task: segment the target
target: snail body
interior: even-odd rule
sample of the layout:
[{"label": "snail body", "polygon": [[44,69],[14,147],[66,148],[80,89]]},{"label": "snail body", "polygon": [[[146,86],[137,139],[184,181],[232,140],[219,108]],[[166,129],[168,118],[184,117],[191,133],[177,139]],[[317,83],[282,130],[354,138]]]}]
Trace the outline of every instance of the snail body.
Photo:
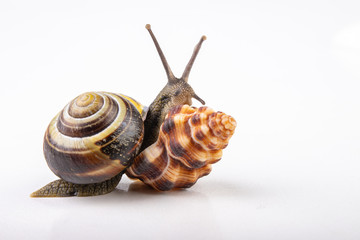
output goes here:
[{"label": "snail body", "polygon": [[161,191],[165,191],[177,188],[188,188],[195,184],[199,178],[209,174],[211,170],[211,165],[220,160],[222,156],[222,150],[227,146],[230,139],[234,132],[236,126],[236,122],[232,117],[221,112],[216,112],[208,107],[195,108],[186,105],[176,106],[170,110],[161,127],[158,140],[153,144],[138,155],[131,166],[126,170],[126,174],[131,178],[137,178],[157,190]]},{"label": "snail body", "polygon": [[188,83],[188,78],[194,61],[205,38],[204,35],[197,44],[181,78],[176,78],[173,74],[159,45],[148,23],[146,27],[153,40],[167,74],[168,82],[148,108],[144,108],[138,101],[124,95],[104,92],[89,92],[80,95],[68,104],[54,117],[46,131],[44,139],[44,155],[49,167],[60,179],[53,181],[31,194],[31,197],[57,197],[80,196],[91,196],[105,194],[114,190],[126,169],[138,154],[156,141],[158,137],[161,125],[166,115],[171,108],[177,105],[192,104],[192,97],[204,104],[206,103],[197,95]]}]

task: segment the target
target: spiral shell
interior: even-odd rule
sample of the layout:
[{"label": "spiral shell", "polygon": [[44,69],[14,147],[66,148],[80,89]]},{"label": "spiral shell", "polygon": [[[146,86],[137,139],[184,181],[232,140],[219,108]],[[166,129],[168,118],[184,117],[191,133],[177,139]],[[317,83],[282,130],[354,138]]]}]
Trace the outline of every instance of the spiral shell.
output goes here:
[{"label": "spiral shell", "polygon": [[125,169],[132,161],[137,154],[142,142],[144,130],[142,117],[144,116],[143,106],[134,100],[128,97],[123,95],[104,92],[89,92],[80,95],[69,103],[65,107],[60,113],[56,115],[47,128],[44,139],[44,154],[48,165],[55,174],[64,180],[73,183],[80,184],[95,183],[104,181],[113,177]]},{"label": "spiral shell", "polygon": [[228,144],[229,140],[233,134],[236,126],[236,122],[232,117],[221,112],[214,112],[211,108],[205,107],[196,108],[185,105],[173,107],[168,114],[161,127],[158,141],[146,149],[136,157],[133,163],[127,170],[126,174],[131,178],[138,178],[155,189],[163,191],[170,190],[174,188],[187,188],[192,186],[201,177],[210,173],[212,164],[220,160],[222,156],[222,151]]}]

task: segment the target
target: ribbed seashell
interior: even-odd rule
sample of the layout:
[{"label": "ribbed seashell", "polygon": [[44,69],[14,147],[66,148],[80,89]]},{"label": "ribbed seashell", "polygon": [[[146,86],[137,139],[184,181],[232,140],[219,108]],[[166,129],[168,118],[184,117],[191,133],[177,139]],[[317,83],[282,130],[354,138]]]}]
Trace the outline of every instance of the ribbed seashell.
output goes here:
[{"label": "ribbed seashell", "polygon": [[142,117],[143,111],[142,105],[130,98],[123,95],[104,92],[88,92],[79,96],[66,105],[64,109],[58,114],[54,118],[50,123],[45,134],[44,141],[44,154],[48,165],[53,172],[62,179],[71,183],[82,184],[95,183],[104,181],[113,177],[125,169],[132,161],[137,154],[142,142],[144,129]]},{"label": "ribbed seashell", "polygon": [[221,112],[216,112],[208,107],[193,108],[187,105],[173,107],[162,124],[158,140],[146,149],[136,157],[133,163],[127,170],[127,175],[131,178],[137,178],[156,189],[162,191],[170,190],[174,188],[187,188],[192,186],[201,177],[210,173],[212,164],[220,160],[222,156],[222,151],[228,144],[229,140],[233,134],[236,126],[236,122],[232,117]]}]

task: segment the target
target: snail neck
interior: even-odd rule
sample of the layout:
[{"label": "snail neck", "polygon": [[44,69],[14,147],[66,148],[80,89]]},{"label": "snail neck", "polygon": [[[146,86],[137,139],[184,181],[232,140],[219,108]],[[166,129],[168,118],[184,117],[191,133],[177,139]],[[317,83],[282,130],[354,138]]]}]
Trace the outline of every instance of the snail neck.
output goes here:
[{"label": "snail neck", "polygon": [[169,83],[164,87],[154,100],[149,107],[144,123],[144,127],[145,131],[144,138],[141,148],[140,152],[146,148],[154,143],[158,138],[159,133],[161,125],[170,109],[175,106],[178,105],[188,104],[191,105],[191,94],[188,94],[193,92],[192,88],[185,82],[181,83],[181,79],[177,84],[173,84]]},{"label": "snail neck", "polygon": [[145,133],[143,142],[140,152],[146,148],[154,143],[158,138],[159,133],[161,125],[170,109],[178,105],[192,105],[192,98],[196,98],[203,103],[205,102],[197,96],[191,86],[185,81],[181,78],[182,79],[176,79],[176,81],[168,82],[165,86],[160,92],[155,99],[151,104],[147,113],[146,119],[144,122]]},{"label": "snail neck", "polygon": [[163,113],[159,110],[159,105],[153,104],[149,108],[146,119],[144,122],[144,129],[145,129],[143,142],[141,146],[140,152],[141,152],[156,141],[158,137],[160,129],[160,127],[163,121],[163,116],[162,118]]}]

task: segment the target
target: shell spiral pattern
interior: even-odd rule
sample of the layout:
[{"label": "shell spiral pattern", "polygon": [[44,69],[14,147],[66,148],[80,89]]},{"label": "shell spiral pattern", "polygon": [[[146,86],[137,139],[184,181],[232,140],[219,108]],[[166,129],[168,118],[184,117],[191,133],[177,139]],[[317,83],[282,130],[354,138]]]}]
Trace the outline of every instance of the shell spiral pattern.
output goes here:
[{"label": "shell spiral pattern", "polygon": [[236,122],[232,117],[221,112],[216,112],[208,107],[193,108],[187,105],[173,107],[162,124],[158,140],[152,145],[146,149],[136,157],[133,163],[127,170],[126,174],[131,178],[137,178],[154,188],[161,191],[170,190],[174,188],[188,188],[195,184],[197,180],[201,177],[209,174],[211,170],[211,164],[215,163],[221,159],[222,155],[222,151],[228,144],[229,140],[233,134],[236,126]]},{"label": "shell spiral pattern", "polygon": [[56,115],[47,128],[44,138],[44,154],[48,165],[55,174],[66,181],[78,184],[84,184],[101,182],[111,178],[123,171],[132,161],[137,154],[141,145],[144,131],[142,118],[143,110],[142,105],[130,98],[123,95],[104,92],[89,92],[80,95],[69,103],[65,107],[60,113]]}]

